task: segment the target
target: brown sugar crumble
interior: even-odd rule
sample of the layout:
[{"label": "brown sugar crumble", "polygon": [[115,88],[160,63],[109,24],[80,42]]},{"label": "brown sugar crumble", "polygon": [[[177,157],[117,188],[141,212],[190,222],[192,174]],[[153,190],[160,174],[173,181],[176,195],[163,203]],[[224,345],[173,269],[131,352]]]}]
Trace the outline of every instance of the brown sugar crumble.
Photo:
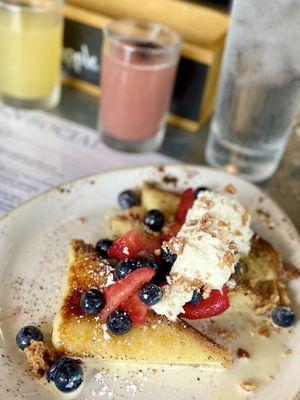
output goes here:
[{"label": "brown sugar crumble", "polygon": [[49,348],[42,342],[33,340],[31,340],[30,345],[23,350],[27,358],[29,366],[34,375],[38,379],[40,379],[50,367],[52,363],[51,353]]},{"label": "brown sugar crumble", "polygon": [[250,355],[248,351],[242,348],[238,348],[237,353],[238,358],[250,358]]},{"label": "brown sugar crumble", "polygon": [[269,337],[270,335],[270,330],[268,326],[269,325],[264,324],[260,326],[257,331],[258,334],[265,337]]},{"label": "brown sugar crumble", "polygon": [[256,389],[254,388],[256,387],[254,383],[250,381],[245,381],[240,384],[240,385],[242,389],[248,392],[250,392]]},{"label": "brown sugar crumble", "polygon": [[228,193],[234,195],[238,192],[237,191],[235,187],[232,184],[228,184],[228,185],[224,187],[223,191],[226,193]]}]

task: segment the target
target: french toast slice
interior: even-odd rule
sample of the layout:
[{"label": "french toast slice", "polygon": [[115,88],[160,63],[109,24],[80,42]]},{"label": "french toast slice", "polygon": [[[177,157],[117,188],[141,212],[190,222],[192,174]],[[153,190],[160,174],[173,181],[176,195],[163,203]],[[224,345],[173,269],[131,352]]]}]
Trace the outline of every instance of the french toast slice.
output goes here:
[{"label": "french toast slice", "polygon": [[219,368],[231,366],[231,356],[228,351],[203,335],[186,323],[180,320],[175,323],[168,321],[165,317],[159,316],[153,312],[149,313],[149,317],[145,325],[133,325],[132,329],[123,336],[115,336],[107,332],[105,324],[99,322],[99,317],[83,315],[79,303],[82,292],[92,287],[102,288],[107,282],[111,272],[108,264],[98,256],[93,247],[79,240],[73,240],[70,247],[67,273],[63,299],[53,323],[53,343],[56,350],[63,354],[112,361],[126,361],[134,363],[169,364],[185,364],[204,365]]},{"label": "french toast slice", "polygon": [[237,284],[236,287],[229,291],[230,310],[242,310],[248,308],[255,309],[257,314],[264,314],[269,311],[278,304],[288,306],[290,302],[284,282],[281,281],[282,265],[281,259],[279,254],[270,243],[260,238],[252,240],[251,250],[248,256],[240,259],[240,267],[233,277]]}]

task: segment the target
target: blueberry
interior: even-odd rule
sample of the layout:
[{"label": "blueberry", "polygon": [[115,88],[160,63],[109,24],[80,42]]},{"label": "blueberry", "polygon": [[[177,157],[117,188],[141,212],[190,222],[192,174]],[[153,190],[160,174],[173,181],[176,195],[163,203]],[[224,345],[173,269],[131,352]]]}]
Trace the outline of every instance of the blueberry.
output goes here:
[{"label": "blueberry", "polygon": [[17,344],[19,348],[23,350],[30,345],[30,341],[33,340],[39,341],[43,341],[43,335],[40,329],[34,326],[26,326],[22,328],[21,328],[17,334],[16,339]]},{"label": "blueberry", "polygon": [[93,288],[83,293],[81,297],[80,304],[81,308],[85,315],[86,314],[95,314],[101,312],[104,306],[105,302],[105,298],[102,292],[101,292],[97,289]]},{"label": "blueberry", "polygon": [[142,287],[142,288],[139,295],[141,301],[145,303],[146,305],[151,306],[155,305],[156,304],[161,300],[163,296],[162,289],[158,286],[154,284],[147,284]]},{"label": "blueberry", "polygon": [[78,359],[74,359],[67,357],[62,357],[54,363],[48,370],[46,374],[46,378],[48,382],[56,380],[55,379],[55,375],[57,371],[63,364],[70,363],[74,363],[81,364],[81,361]]},{"label": "blueberry", "polygon": [[84,375],[82,368],[78,362],[68,362],[62,363],[61,367],[58,367],[54,375],[54,382],[57,389],[64,393],[68,393],[73,391],[77,389],[81,385],[83,381]]},{"label": "blueberry", "polygon": [[293,311],[288,307],[282,306],[277,306],[277,307],[273,309],[272,314],[271,314],[273,322],[277,325],[281,327],[289,327],[293,324],[295,319],[295,315]]},{"label": "blueberry", "polygon": [[242,274],[244,271],[244,267],[242,263],[241,262],[237,262],[234,267],[235,273],[237,273]]},{"label": "blueberry", "polygon": [[200,290],[194,290],[192,297],[189,303],[189,304],[194,305],[198,305],[200,302],[202,298],[202,294]]},{"label": "blueberry", "polygon": [[173,254],[170,249],[166,246],[165,246],[161,248],[160,256],[161,260],[164,264],[168,264],[168,265],[172,266],[176,260],[177,256],[174,252]]},{"label": "blueberry", "polygon": [[120,261],[117,265],[115,270],[116,278],[120,280],[138,268],[147,267],[153,268],[156,272],[157,271],[159,267],[157,263],[153,260],[152,260],[145,258],[133,258],[131,259],[125,259]]},{"label": "blueberry", "polygon": [[131,328],[132,323],[131,322],[128,315],[125,311],[119,310],[112,312],[107,319],[106,323],[111,332],[116,335],[122,335],[127,333]]},{"label": "blueberry", "polygon": [[158,210],[154,209],[152,210],[150,210],[145,214],[143,222],[150,230],[157,232],[161,230],[163,226],[164,222],[164,216],[162,212]]},{"label": "blueberry", "polygon": [[196,188],[194,192],[195,198],[197,198],[200,192],[205,191],[209,191],[210,189],[206,187],[203,186],[201,187]]},{"label": "blueberry", "polygon": [[118,202],[120,206],[122,209],[129,208],[137,204],[138,202],[138,197],[136,193],[134,191],[130,190],[126,190],[122,192],[121,192],[118,197]]},{"label": "blueberry", "polygon": [[113,245],[113,241],[108,239],[102,239],[97,242],[95,247],[98,254],[103,258],[109,258],[108,253],[108,249]]}]

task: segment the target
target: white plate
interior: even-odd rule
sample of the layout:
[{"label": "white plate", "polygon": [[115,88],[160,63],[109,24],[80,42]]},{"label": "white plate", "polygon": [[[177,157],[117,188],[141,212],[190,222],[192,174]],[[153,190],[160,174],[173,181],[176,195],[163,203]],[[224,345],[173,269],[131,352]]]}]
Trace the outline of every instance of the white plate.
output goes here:
[{"label": "white plate", "polygon": [[[53,394],[31,378],[26,369],[25,357],[15,344],[15,334],[21,326],[32,323],[40,325],[45,334],[46,340],[50,339],[52,318],[57,306],[61,280],[65,270],[69,239],[76,237],[92,243],[105,235],[105,215],[116,203],[117,194],[123,189],[139,187],[145,179],[160,182],[165,177],[163,185],[168,188],[181,190],[189,186],[195,187],[202,185],[215,188],[232,182],[238,189],[240,200],[252,211],[254,219],[253,226],[256,232],[271,242],[279,250],[285,261],[296,266],[300,267],[300,255],[298,235],[295,229],[284,212],[256,187],[240,179],[212,169],[192,166],[173,165],[162,168],[150,167],[114,171],[82,179],[51,190],[26,203],[6,216],[0,222],[0,299],[1,303],[0,326],[0,399],[52,399]],[[207,371],[202,372],[199,368],[186,367],[144,368],[140,371],[135,367],[122,366],[109,375],[105,370],[97,374],[91,368],[87,369],[86,383],[78,398],[89,399],[103,398],[114,399],[134,397],[144,399],[161,398],[184,399],[223,399],[225,395],[217,388],[222,379],[223,372]],[[298,322],[288,345],[293,351],[291,356],[285,358],[271,380],[260,385],[251,397],[256,399],[289,400],[295,399],[300,390],[299,368],[300,362],[300,325]],[[300,281],[295,281],[291,287],[296,314],[299,318],[300,290]],[[269,214],[275,225],[275,229],[269,229],[268,224],[255,216],[257,208]],[[84,223],[78,224],[78,218],[84,218]],[[98,368],[105,368],[105,363],[99,363]]]}]

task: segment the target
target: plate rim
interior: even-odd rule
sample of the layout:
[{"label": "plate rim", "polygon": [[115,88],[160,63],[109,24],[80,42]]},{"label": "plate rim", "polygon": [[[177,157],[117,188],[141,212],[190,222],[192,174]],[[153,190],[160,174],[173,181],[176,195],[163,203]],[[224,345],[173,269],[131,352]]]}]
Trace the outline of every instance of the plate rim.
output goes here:
[{"label": "plate rim", "polygon": [[278,211],[286,218],[286,222],[292,230],[300,244],[300,233],[287,213],[276,201],[258,186],[238,175],[231,174],[225,171],[203,165],[175,162],[173,163],[164,163],[150,164],[139,166],[130,166],[112,169],[107,170],[86,175],[74,179],[70,179],[57,185],[55,185],[29,198],[16,207],[11,210],[0,218],[0,224],[1,224],[11,217],[23,207],[30,203],[35,201],[41,197],[45,196],[54,191],[65,187],[66,186],[75,184],[93,178],[111,173],[124,171],[144,170],[161,166],[169,168],[172,167],[193,168],[200,170],[206,170],[215,173],[217,172],[229,178],[232,177],[249,186],[252,190],[260,192],[272,205]]}]

